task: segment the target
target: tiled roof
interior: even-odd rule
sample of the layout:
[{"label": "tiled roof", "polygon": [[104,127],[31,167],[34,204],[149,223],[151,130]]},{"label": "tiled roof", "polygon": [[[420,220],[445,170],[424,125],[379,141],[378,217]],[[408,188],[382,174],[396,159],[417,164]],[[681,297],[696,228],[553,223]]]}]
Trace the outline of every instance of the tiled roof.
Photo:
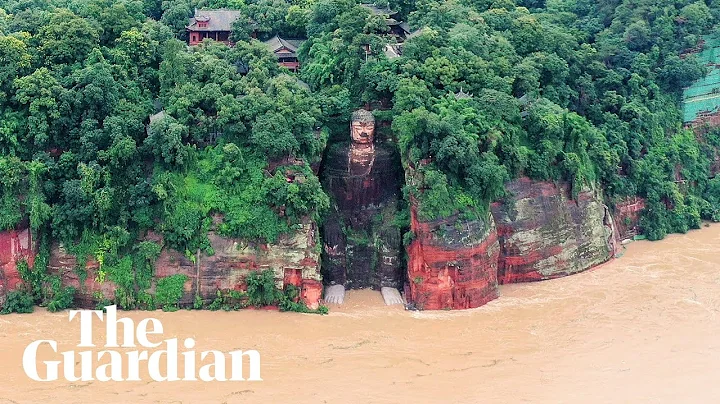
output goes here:
[{"label": "tiled roof", "polygon": [[425,28],[421,28],[411,32],[407,35],[406,40],[418,36],[423,33],[423,32]]},{"label": "tiled roof", "polygon": [[[194,18],[191,18],[187,29],[194,31],[232,31],[232,24],[239,19],[242,14],[240,10],[217,9],[215,10],[196,10]],[[202,22],[207,21],[207,27],[199,27],[198,22]]]},{"label": "tiled roof", "polygon": [[398,13],[397,12],[390,9],[386,7],[387,8],[380,8],[373,4],[361,4],[361,6],[366,8],[372,13],[375,15],[382,15],[387,16],[389,17],[394,15]]},{"label": "tiled roof", "polygon": [[298,49],[302,43],[306,40],[300,39],[283,39],[276,35],[272,38],[264,42],[264,43],[270,51],[274,53],[283,48],[287,48],[290,52],[289,57],[295,57]]},{"label": "tiled roof", "polygon": [[162,110],[157,113],[152,115],[150,115],[149,119],[150,123],[152,123],[165,117],[165,112],[166,111]]}]

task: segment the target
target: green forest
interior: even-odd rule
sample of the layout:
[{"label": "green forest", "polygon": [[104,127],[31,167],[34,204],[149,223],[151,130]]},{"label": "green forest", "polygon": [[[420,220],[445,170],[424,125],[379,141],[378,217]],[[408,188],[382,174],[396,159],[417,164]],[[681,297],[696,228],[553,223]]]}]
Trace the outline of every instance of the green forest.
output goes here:
[{"label": "green forest", "polygon": [[[701,139],[682,125],[681,90],[704,75],[707,69],[691,54],[684,54],[720,22],[720,2],[683,0],[380,0],[374,5],[397,10],[415,33],[404,43],[401,57],[388,58],[382,49],[394,40],[384,19],[351,0],[0,0],[0,225],[3,231],[27,224],[45,252],[52,241],[60,241],[79,257],[99,256],[110,279],[120,283],[128,267],[145,267],[160,250],[138,236],[152,230],[162,235],[166,246],[192,256],[199,250],[212,255],[207,231],[214,230],[224,236],[271,242],[309,217],[320,223],[331,204],[314,171],[329,144],[347,138],[351,110],[370,104],[379,120],[388,123],[405,165],[417,168],[418,181],[405,189],[405,196],[417,201],[421,219],[430,220],[465,211],[482,211],[505,194],[504,183],[517,177],[570,182],[574,193],[585,187],[602,189],[608,204],[636,195],[647,199],[640,226],[650,240],[700,227],[702,220],[720,220],[720,178],[711,179],[710,166],[720,146],[720,131],[709,130]],[[232,46],[210,40],[189,48],[186,26],[195,9],[241,9],[243,17],[233,24]],[[276,35],[307,39],[299,50],[300,72],[282,69],[261,41]],[[288,172],[304,177],[304,181],[286,182]],[[158,112],[165,117],[149,121]]]}]

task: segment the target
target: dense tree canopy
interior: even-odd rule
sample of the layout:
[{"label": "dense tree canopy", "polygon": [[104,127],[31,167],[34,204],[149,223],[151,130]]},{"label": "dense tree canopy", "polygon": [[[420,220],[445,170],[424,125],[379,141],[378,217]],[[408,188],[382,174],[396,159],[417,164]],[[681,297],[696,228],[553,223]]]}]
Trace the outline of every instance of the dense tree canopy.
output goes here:
[{"label": "dense tree canopy", "polygon": [[[211,252],[206,233],[213,229],[224,235],[271,242],[308,216],[317,219],[330,204],[310,166],[319,162],[327,140],[325,111],[335,105],[311,92],[297,78],[281,71],[272,55],[258,41],[240,43],[236,47],[207,43],[192,50],[176,38],[178,28],[187,23],[188,12],[176,13],[184,5],[153,2],[92,0],[88,1],[4,2],[0,37],[1,79],[0,90],[0,167],[2,171],[0,225],[7,230],[27,220],[35,232],[63,242],[79,253],[100,254],[110,242],[113,251],[132,251],[137,237],[150,229],[162,234],[167,245],[192,255],[198,248]],[[239,65],[252,67],[241,75]],[[285,176],[302,179],[289,182]]]},{"label": "dense tree canopy", "polygon": [[[164,235],[167,244],[190,255],[200,248],[211,252],[206,232],[213,230],[227,236],[272,241],[309,216],[319,220],[330,204],[315,173],[328,142],[346,133],[350,110],[365,104],[378,105],[377,118],[389,122],[407,169],[412,169],[416,180],[407,184],[406,195],[417,201],[425,219],[484,209],[504,194],[504,182],[519,176],[571,182],[575,193],[586,187],[602,187],[609,203],[634,194],[648,199],[641,226],[651,239],[698,226],[701,218],[719,219],[720,185],[708,179],[710,162],[717,156],[717,133],[708,133],[702,142],[682,125],[678,101],[682,88],[705,74],[705,68],[690,54],[683,54],[715,27],[720,10],[714,2],[653,0],[547,0],[394,0],[375,4],[392,8],[417,31],[404,43],[401,57],[389,59],[382,49],[394,41],[383,18],[352,0],[0,0],[0,225],[6,230],[27,221],[35,232],[83,248],[102,249],[103,240],[113,240],[117,248],[131,250],[139,235],[151,229]],[[190,49],[185,44],[185,27],[195,8],[234,8],[243,12],[233,31],[236,47],[207,41]],[[263,39],[275,34],[308,38],[299,51],[302,68],[297,75],[282,69],[252,33]]]}]

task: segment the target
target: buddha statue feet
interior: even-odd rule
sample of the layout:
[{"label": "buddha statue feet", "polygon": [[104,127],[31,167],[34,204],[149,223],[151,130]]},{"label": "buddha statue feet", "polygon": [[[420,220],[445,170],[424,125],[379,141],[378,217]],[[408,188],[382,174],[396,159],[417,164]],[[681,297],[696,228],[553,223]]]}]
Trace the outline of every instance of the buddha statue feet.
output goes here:
[{"label": "buddha statue feet", "polygon": [[325,294],[324,299],[325,303],[331,304],[335,304],[339,305],[343,304],[345,295],[345,289],[344,285],[328,285],[325,289]]},{"label": "buddha statue feet", "polygon": [[383,297],[384,301],[386,305],[404,305],[405,303],[398,289],[390,287],[381,287],[381,293]]}]

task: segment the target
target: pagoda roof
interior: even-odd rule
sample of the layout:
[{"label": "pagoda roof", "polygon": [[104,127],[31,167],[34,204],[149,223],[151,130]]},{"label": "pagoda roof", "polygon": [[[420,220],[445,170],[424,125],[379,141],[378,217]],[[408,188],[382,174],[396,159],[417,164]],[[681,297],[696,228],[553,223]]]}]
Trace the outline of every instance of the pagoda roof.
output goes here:
[{"label": "pagoda roof", "polygon": [[376,15],[380,15],[389,17],[393,16],[397,14],[397,11],[394,11],[387,7],[383,8],[377,7],[376,5],[372,4],[359,4],[363,7],[364,7],[369,10],[372,14]]},{"label": "pagoda roof", "polygon": [[[186,28],[192,31],[232,31],[232,24],[241,17],[242,13],[240,10],[221,9],[207,10],[197,10],[196,8],[194,17],[190,18],[189,24]],[[200,27],[197,22],[207,22],[207,27]]]},{"label": "pagoda roof", "polygon": [[290,51],[289,57],[296,57],[298,48],[306,41],[303,39],[285,39],[276,35],[270,39],[263,42],[266,46],[271,52],[275,53],[284,48]]},{"label": "pagoda roof", "polygon": [[[420,35],[424,32],[425,28],[425,27],[412,31],[408,31],[409,33],[406,38],[406,40],[409,39],[416,37]],[[409,26],[406,27],[409,29]]]},{"label": "pagoda roof", "polygon": [[459,92],[455,93],[455,98],[458,100],[465,99],[469,99],[473,98],[473,95],[468,93],[465,93],[462,87],[461,87]]}]

